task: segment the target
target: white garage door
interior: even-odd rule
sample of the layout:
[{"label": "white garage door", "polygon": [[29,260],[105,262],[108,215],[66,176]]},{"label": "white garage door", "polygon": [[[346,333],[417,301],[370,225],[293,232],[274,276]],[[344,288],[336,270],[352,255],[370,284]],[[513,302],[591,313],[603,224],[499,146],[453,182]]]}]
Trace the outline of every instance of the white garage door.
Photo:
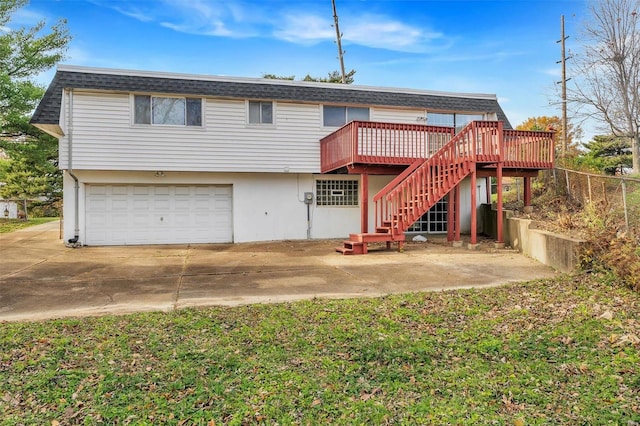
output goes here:
[{"label": "white garage door", "polygon": [[162,186],[152,185],[87,185],[85,202],[86,220],[86,245],[168,244],[187,243],[209,243],[232,242],[232,186],[203,186],[193,185],[189,186],[175,185]]}]

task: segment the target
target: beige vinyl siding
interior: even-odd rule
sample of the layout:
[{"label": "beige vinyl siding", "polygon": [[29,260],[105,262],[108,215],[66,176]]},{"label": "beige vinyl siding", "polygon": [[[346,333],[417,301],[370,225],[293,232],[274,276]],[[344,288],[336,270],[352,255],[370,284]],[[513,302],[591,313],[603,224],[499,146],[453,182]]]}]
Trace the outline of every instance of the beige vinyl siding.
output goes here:
[{"label": "beige vinyl siding", "polygon": [[424,121],[418,120],[418,117],[425,117],[425,110],[392,109],[374,108],[371,111],[371,121],[394,123],[415,124],[424,124]]},{"label": "beige vinyl siding", "polygon": [[[133,125],[131,117],[131,99],[129,94],[119,94],[75,92],[73,102],[73,168],[92,170],[148,170],[181,171],[256,172],[318,172],[320,168],[320,154],[319,141],[328,131],[320,128],[320,109],[318,105],[286,103],[277,103],[275,107],[275,124],[267,126],[248,125],[246,117],[246,102],[242,100],[205,99],[203,111],[203,127]],[[63,168],[67,166],[66,148],[68,141],[68,135],[62,139],[60,155]]]}]

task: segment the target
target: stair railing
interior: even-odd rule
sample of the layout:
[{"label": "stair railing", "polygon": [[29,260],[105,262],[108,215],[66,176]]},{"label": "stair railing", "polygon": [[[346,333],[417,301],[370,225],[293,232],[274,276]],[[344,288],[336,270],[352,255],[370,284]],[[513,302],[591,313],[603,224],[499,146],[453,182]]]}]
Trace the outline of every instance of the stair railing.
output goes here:
[{"label": "stair railing", "polygon": [[403,174],[402,179],[395,179],[374,197],[376,205],[376,228],[390,222],[392,234],[397,235],[404,233],[411,225],[471,172],[473,164],[478,161],[499,161],[502,147],[503,122],[485,121],[472,121],[445,145],[424,162],[412,165],[414,169],[407,174]]}]

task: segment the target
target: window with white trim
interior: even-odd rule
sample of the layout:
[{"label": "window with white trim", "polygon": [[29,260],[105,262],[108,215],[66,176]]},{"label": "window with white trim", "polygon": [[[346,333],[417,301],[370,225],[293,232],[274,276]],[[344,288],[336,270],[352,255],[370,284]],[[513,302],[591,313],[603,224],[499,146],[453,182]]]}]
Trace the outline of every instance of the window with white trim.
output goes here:
[{"label": "window with white trim", "polygon": [[359,206],[358,182],[357,180],[316,180],[316,205],[321,206]]},{"label": "window with white trim", "polygon": [[144,95],[134,95],[134,124],[159,125],[194,126],[202,126],[202,98],[173,97],[167,97]]},{"label": "window with white trim", "polygon": [[481,121],[485,120],[485,114],[478,114],[438,113],[427,112],[427,116],[426,120],[428,125],[448,126],[456,128],[456,133],[463,129],[466,125],[472,121]]},{"label": "window with white trim", "polygon": [[323,126],[328,127],[340,127],[351,121],[357,120],[362,121],[369,121],[370,113],[368,107],[353,107],[341,106],[323,105]]},{"label": "window with white trim", "polygon": [[249,124],[273,124],[273,102],[267,101],[248,101],[248,120]]}]

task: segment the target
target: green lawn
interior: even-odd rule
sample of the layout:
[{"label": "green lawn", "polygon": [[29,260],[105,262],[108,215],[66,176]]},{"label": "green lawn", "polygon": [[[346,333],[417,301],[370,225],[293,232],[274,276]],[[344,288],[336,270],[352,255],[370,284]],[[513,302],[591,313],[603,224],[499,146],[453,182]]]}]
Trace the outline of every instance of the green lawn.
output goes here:
[{"label": "green lawn", "polygon": [[0,234],[12,232],[20,229],[53,221],[60,219],[58,218],[45,217],[47,218],[31,218],[27,221],[16,219],[8,219],[0,218]]},{"label": "green lawn", "polygon": [[391,296],[373,299],[317,300],[295,303],[207,309],[27,323],[3,323],[0,332],[0,424],[172,424],[176,425],[267,424],[462,424],[531,425],[536,424],[599,425],[603,424],[636,425],[640,417],[640,295],[613,283],[604,283],[592,276],[578,276],[490,289]]}]

